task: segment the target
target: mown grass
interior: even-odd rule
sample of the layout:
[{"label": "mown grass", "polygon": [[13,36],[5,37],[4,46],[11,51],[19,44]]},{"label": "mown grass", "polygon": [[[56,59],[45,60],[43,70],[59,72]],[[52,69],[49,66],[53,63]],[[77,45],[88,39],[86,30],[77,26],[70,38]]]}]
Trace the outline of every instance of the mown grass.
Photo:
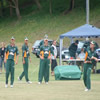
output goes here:
[{"label": "mown grass", "polygon": [[[0,99],[3,100],[34,100],[32,99],[39,100],[68,100],[85,100],[99,100],[100,96],[99,94],[100,90],[100,74],[93,74],[91,75],[92,85],[92,90],[88,92],[85,92],[84,89],[85,89],[82,78],[80,79],[82,80],[74,80],[70,81],[70,80],[59,81],[55,81],[55,79],[53,75],[52,77],[50,73],[50,81],[48,85],[46,85],[43,81],[43,84],[39,85],[37,84],[38,80],[39,61],[39,59],[37,58],[33,55],[31,55],[32,61],[32,63],[30,63],[29,70],[29,79],[33,82],[32,84],[28,84],[26,83],[24,77],[23,79],[20,83],[17,79],[17,78],[21,73],[23,70],[22,64],[22,60],[21,56],[19,56],[19,60],[18,65],[15,66],[15,77],[14,88],[10,88],[10,86],[7,88],[3,87],[5,86],[5,77],[4,70],[2,74],[0,74]],[[100,64],[98,64],[98,68],[100,68]],[[10,80],[10,76],[9,79]],[[10,81],[9,82],[10,85]]]},{"label": "mown grass", "polygon": [[[40,11],[36,9],[36,5],[32,5],[28,6],[25,8],[21,8],[22,19],[19,22],[16,17],[7,17],[9,16],[0,19],[0,42],[4,41],[4,42],[8,43],[12,35],[13,36],[16,38],[16,43],[18,43],[18,44],[23,42],[25,36],[27,36],[29,38],[29,42],[32,44],[33,44],[35,40],[43,38],[45,34],[48,34],[49,38],[52,39],[58,39],[60,34],[64,33],[86,23],[85,20],[85,1],[83,1],[77,0],[75,3],[75,9],[68,14],[67,15],[63,15],[62,12],[66,9],[68,9],[69,5],[69,1],[66,1],[66,5],[64,4],[65,0],[60,1],[56,0],[57,1],[53,1],[53,13],[51,16],[49,13],[49,2],[48,2],[43,3],[42,1],[42,5],[43,7],[41,11]],[[99,25],[100,19],[99,21],[100,15],[100,10],[99,3],[100,3],[98,0],[94,2],[93,0],[91,0],[90,15],[90,24],[97,25],[95,26],[100,27],[100,23]],[[93,3],[95,3],[96,6],[93,6]],[[65,43],[68,39],[66,37]],[[67,45],[69,43],[68,41]]]},{"label": "mown grass", "polygon": [[[0,18],[0,42],[4,41],[7,45],[10,41],[11,36],[14,36],[16,39],[16,43],[20,50],[21,51],[21,47],[23,43],[25,35],[29,38],[29,42],[30,48],[35,40],[43,38],[45,34],[49,34],[48,35],[50,39],[55,39],[59,38],[59,35],[79,26],[85,24],[85,1],[80,0],[76,0],[75,3],[75,9],[68,14],[63,16],[62,12],[69,7],[69,0],[53,0],[53,13],[51,16],[49,13],[49,6],[48,8],[49,3],[48,1],[44,3],[42,1],[46,1],[44,0],[41,1],[41,2],[43,7],[41,11],[37,10],[37,9],[36,5],[30,5],[25,8],[21,8],[21,13],[22,19],[18,21],[14,14],[12,18],[8,15],[3,18]],[[23,70],[21,54],[21,52],[20,53],[18,65],[15,66],[15,82],[14,87],[12,90],[9,86],[7,89],[4,87],[5,83],[5,75],[3,70],[3,72],[0,76],[0,100],[99,100],[100,96],[99,94],[100,92],[100,74],[93,74],[91,75],[92,83],[92,90],[89,92],[84,92],[84,88],[83,81],[82,79],[77,81],[55,81],[55,78],[50,75],[50,81],[49,85],[44,85],[46,84],[39,85],[37,84],[38,78],[39,63],[39,59],[34,56],[33,54],[31,55],[32,61],[30,64],[29,69],[29,78],[33,83],[29,85],[29,84],[26,83],[24,77],[22,81],[23,82],[18,82],[17,78],[21,73]],[[91,0],[90,7],[90,24],[97,25],[95,26],[100,27],[100,1],[98,0]],[[65,43],[63,44],[67,45],[69,44],[69,40],[66,38],[64,39]],[[100,68],[100,64],[98,64],[98,68]],[[23,1],[21,1],[20,7],[21,5]]]}]

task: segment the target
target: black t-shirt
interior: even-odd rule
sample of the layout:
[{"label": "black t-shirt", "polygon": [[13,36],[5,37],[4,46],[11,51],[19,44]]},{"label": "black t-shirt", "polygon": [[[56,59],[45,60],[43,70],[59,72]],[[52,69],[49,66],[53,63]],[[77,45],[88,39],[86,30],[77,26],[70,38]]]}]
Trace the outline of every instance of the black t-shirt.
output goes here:
[{"label": "black t-shirt", "polygon": [[69,52],[71,57],[75,57],[78,46],[74,43],[72,43],[69,48]]},{"label": "black t-shirt", "polygon": [[1,47],[0,50],[0,57],[4,58],[5,50],[7,48],[2,49]]}]

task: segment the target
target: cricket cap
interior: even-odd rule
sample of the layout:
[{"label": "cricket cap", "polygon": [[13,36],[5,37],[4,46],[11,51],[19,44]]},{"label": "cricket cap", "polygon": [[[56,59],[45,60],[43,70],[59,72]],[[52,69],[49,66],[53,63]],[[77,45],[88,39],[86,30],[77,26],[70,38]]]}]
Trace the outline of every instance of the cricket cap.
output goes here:
[{"label": "cricket cap", "polygon": [[89,42],[92,44],[95,44],[95,42],[93,41]]},{"label": "cricket cap", "polygon": [[27,36],[26,38],[25,36],[25,40],[28,40]]},{"label": "cricket cap", "polygon": [[11,40],[15,40],[15,39],[12,35]]}]

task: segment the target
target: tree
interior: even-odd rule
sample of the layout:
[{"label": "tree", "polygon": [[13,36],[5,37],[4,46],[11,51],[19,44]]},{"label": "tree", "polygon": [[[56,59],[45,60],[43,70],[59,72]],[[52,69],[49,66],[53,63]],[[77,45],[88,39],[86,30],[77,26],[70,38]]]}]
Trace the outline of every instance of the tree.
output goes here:
[{"label": "tree", "polygon": [[68,14],[71,10],[72,11],[75,5],[75,0],[70,0],[70,5],[69,9],[64,11],[64,14]]},{"label": "tree", "polygon": [[14,8],[15,8],[16,14],[19,20],[20,18],[21,20],[20,10],[19,9],[18,0],[8,0],[10,9],[10,14],[12,17],[13,11],[12,13],[13,9]]},{"label": "tree", "polygon": [[34,0],[34,1],[37,5],[39,10],[41,10],[42,7],[39,1],[40,0]]},{"label": "tree", "polygon": [[4,8],[3,0],[0,0],[1,7],[0,12],[0,16],[3,16],[3,12]]},{"label": "tree", "polygon": [[51,15],[52,13],[52,0],[49,0],[50,4],[50,8],[49,9]]},{"label": "tree", "polygon": [[11,0],[7,1],[9,2],[10,14],[11,18],[13,14],[12,2]]}]

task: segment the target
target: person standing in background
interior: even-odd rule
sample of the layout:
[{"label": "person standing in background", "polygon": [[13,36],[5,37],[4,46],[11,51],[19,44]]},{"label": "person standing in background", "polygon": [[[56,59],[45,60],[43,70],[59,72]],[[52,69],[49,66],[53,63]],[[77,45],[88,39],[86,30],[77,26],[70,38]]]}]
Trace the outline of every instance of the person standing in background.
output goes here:
[{"label": "person standing in background", "polygon": [[[29,67],[29,60],[30,60],[31,63],[30,52],[29,52],[29,47],[28,47],[28,38],[26,37],[24,41],[24,45],[22,46],[22,61],[23,61],[23,71],[22,74],[18,77],[18,79],[20,82],[25,75],[26,82],[29,84],[33,83],[29,80],[29,78],[28,78],[28,67]],[[28,60],[28,59],[30,59]]]},{"label": "person standing in background", "polygon": [[4,68],[6,72],[6,68],[4,60],[5,50],[5,48],[6,50],[5,45],[3,41],[1,44],[2,47],[0,49],[0,73],[2,73],[3,64],[4,64]]},{"label": "person standing in background", "polygon": [[72,43],[69,48],[69,52],[70,56],[71,57],[75,59],[76,57],[76,53],[78,46],[79,41],[77,40],[74,42],[76,43]]},{"label": "person standing in background", "polygon": [[[77,59],[84,60],[85,59],[85,55],[84,48],[83,49],[82,47],[81,52],[77,57]],[[83,66],[84,62],[83,61],[79,61],[75,63],[77,64],[75,65],[78,65],[79,69],[81,69],[80,66],[82,67],[82,73],[83,71]]]},{"label": "person standing in background", "polygon": [[52,54],[51,61],[51,74],[53,77],[54,73],[54,69],[57,65],[56,56],[57,58],[57,50],[56,45],[56,41],[54,39],[52,46],[51,47],[54,53],[54,57]]},{"label": "person standing in background", "polygon": [[[79,41],[77,40],[76,39],[75,43],[72,43],[69,48],[69,51],[70,59],[76,59],[76,54],[78,46]],[[70,61],[69,64],[72,65],[76,62],[73,61]]]}]

